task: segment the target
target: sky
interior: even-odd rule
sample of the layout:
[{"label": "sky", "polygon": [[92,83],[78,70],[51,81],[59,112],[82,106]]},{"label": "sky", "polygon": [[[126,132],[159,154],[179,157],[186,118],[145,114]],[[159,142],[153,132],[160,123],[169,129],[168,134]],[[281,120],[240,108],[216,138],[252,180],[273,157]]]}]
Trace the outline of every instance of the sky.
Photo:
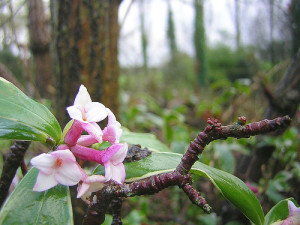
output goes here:
[{"label": "sky", "polygon": [[[145,25],[149,40],[148,52],[150,65],[157,65],[168,58],[168,52],[166,32],[167,28],[167,0],[144,0],[145,8]],[[132,0],[124,0],[120,7],[119,16],[120,22],[122,25],[121,29],[120,50],[120,60],[122,65],[133,65],[137,63],[142,64],[142,59],[139,17],[139,5],[136,0],[131,6],[126,18],[124,19],[126,12]],[[228,9],[230,9],[230,5],[228,0],[220,0],[216,1],[205,1],[205,19],[207,30],[208,43],[213,44],[222,40],[222,35],[220,35],[220,31],[225,31],[230,34],[234,34],[233,18]],[[189,55],[193,55],[193,23],[194,17],[193,0],[170,0],[174,18],[177,43],[180,50],[189,54]]]}]

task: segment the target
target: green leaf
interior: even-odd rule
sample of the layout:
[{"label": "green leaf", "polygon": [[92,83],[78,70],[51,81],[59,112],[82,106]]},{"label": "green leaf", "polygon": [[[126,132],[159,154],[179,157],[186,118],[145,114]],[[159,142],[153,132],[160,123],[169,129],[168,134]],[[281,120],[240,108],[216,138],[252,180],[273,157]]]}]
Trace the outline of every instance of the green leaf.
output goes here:
[{"label": "green leaf", "polygon": [[46,107],[41,104],[36,102],[28,97],[20,90],[11,83],[0,77],[0,139],[7,139],[32,140],[49,143],[54,145],[58,143],[61,138],[61,129],[56,119]]},{"label": "green leaf", "polygon": [[141,133],[129,132],[127,131],[123,133],[120,141],[123,142],[125,142],[129,144],[139,144],[143,147],[146,147],[152,151],[160,151],[164,152],[169,151],[168,147],[158,140],[155,135],[147,133]]},{"label": "green leaf", "polygon": [[274,206],[272,208],[265,217],[265,221],[264,225],[269,225],[275,222],[283,220],[287,218],[289,214],[288,204],[288,200],[290,200],[296,204],[296,206],[298,206],[297,202],[292,198],[288,198],[290,199],[286,199],[282,200],[279,202]]},{"label": "green leaf", "polygon": [[35,183],[38,172],[37,168],[32,168],[28,173],[21,181],[13,192],[6,201],[0,213],[0,224],[30,224],[69,225],[73,225],[73,219],[71,201],[69,190],[66,186],[59,185],[47,191],[43,192],[34,192],[32,189]]},{"label": "green leaf", "polygon": [[255,195],[248,187],[245,183],[238,178],[228,173],[208,166],[200,162],[196,162],[192,169],[192,173],[209,178],[222,195],[234,205],[250,220],[257,225],[262,225],[264,222],[264,214],[261,206],[258,200]]},{"label": "green leaf", "polygon": [[[226,198],[251,220],[251,221],[257,225],[262,225],[264,220],[264,215],[260,204],[253,192],[249,189],[245,183],[236,177],[228,173],[208,166],[200,162],[196,162],[191,170],[191,173],[209,178],[219,191]],[[175,170],[183,155],[173,153],[163,152],[154,153],[142,160],[129,163],[124,163],[126,171],[126,182],[131,182],[146,178],[154,175],[169,172]],[[93,173],[97,174],[104,174],[104,170],[102,166],[98,166]]]}]

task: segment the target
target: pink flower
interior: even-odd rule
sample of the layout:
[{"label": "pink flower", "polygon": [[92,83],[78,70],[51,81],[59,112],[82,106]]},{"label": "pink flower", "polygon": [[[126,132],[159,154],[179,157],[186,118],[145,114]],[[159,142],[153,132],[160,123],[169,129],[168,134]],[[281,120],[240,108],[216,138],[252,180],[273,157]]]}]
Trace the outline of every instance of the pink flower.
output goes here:
[{"label": "pink flower", "polygon": [[77,157],[83,160],[95,161],[96,162],[104,166],[105,168],[105,177],[107,181],[111,179],[119,183],[120,184],[124,183],[126,174],[125,173],[125,168],[122,162],[125,158],[127,154],[128,149],[128,145],[125,143],[119,143],[111,146],[106,149],[107,150],[99,151],[88,147],[77,145],[76,145],[72,147],[71,148],[72,153]]},{"label": "pink flower", "polygon": [[102,142],[102,131],[98,124],[96,123],[101,121],[107,117],[108,113],[105,106],[102,104],[98,102],[92,102],[92,101],[88,92],[85,86],[81,85],[79,89],[78,93],[75,98],[74,103],[72,106],[67,107],[67,110],[71,118],[81,123],[82,128],[95,138],[98,142]]},{"label": "pink flower", "polygon": [[119,143],[120,138],[122,134],[121,124],[117,121],[115,116],[110,109],[107,108],[108,114],[108,123],[107,127],[103,130],[103,141],[107,141],[111,143],[112,145],[116,143]]},{"label": "pink flower", "polygon": [[64,138],[64,141],[67,145],[72,146],[76,145],[77,141],[80,137],[82,133],[83,129],[81,124],[80,122],[75,120],[71,120],[66,126],[67,128],[68,124],[71,124],[71,126],[67,132]]},{"label": "pink flower", "polygon": [[105,181],[106,183],[106,179],[104,176],[100,175],[93,175],[91,176],[86,176],[81,183],[78,184],[78,188],[77,189],[78,193],[77,194],[77,198],[81,198],[84,200],[86,200],[88,196],[90,196],[92,192],[95,192],[101,190],[104,186]]},{"label": "pink flower", "polygon": [[127,154],[128,149],[128,145],[125,143],[118,143],[120,144],[115,144],[107,148],[103,153],[100,158],[97,158],[97,161],[102,164],[105,168],[105,176],[107,180],[111,179],[115,181],[120,184],[123,184],[125,180],[126,175],[125,170],[125,168],[122,162],[125,158]]},{"label": "pink flower", "polygon": [[38,169],[39,169],[39,173],[35,184],[32,190],[40,192],[47,190],[57,185],[58,183],[63,185],[70,186],[76,185],[78,182],[84,178],[84,174],[82,168],[78,165],[74,156],[69,149],[64,150],[58,150],[53,152],[49,154],[44,153],[38,156],[31,159],[31,164]]}]

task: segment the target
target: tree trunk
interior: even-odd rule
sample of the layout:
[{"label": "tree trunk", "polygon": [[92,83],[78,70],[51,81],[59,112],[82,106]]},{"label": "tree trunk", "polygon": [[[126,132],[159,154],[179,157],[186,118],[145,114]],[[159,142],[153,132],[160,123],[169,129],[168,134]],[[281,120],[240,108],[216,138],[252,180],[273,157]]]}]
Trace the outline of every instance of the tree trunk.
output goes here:
[{"label": "tree trunk", "polygon": [[102,102],[105,106],[110,108],[118,116],[118,76],[119,72],[118,57],[118,38],[119,34],[118,15],[118,10],[121,0],[104,0],[98,1],[76,0],[51,0],[52,26],[52,41],[53,59],[55,71],[56,85],[56,97],[55,106],[57,115],[60,123],[64,125],[68,120],[65,107],[72,105],[80,84],[84,84],[91,95],[92,100]]},{"label": "tree trunk", "polygon": [[290,7],[289,5],[290,13],[289,11],[290,24],[292,36],[292,50],[291,54],[293,58],[297,53],[300,47],[300,2],[297,0],[291,0]]},{"label": "tree trunk", "polygon": [[143,69],[146,75],[148,75],[148,40],[147,33],[145,27],[145,4],[144,0],[140,0],[139,4],[140,8],[140,20],[141,38],[141,43],[143,59]]},{"label": "tree trunk", "polygon": [[173,16],[173,12],[171,6],[170,0],[168,2],[168,9],[167,26],[167,35],[169,51],[171,57],[171,61],[175,62],[175,57],[176,59],[178,51],[177,48],[176,39],[175,28]]},{"label": "tree trunk", "polygon": [[241,36],[240,19],[240,4],[239,0],[235,0],[234,5],[235,3],[235,21],[236,37],[235,36],[236,44],[236,49],[239,50],[241,49]]},{"label": "tree trunk", "polygon": [[203,0],[194,0],[195,12],[195,24],[194,39],[194,43],[196,55],[196,72],[198,80],[198,86],[201,87],[205,87],[208,82],[207,71],[206,47],[205,35],[204,16],[204,11]]},{"label": "tree trunk", "polygon": [[30,45],[30,49],[33,55],[34,60],[35,72],[35,82],[36,90],[35,90],[40,97],[49,99],[53,97],[53,87],[51,62],[50,51],[50,33],[47,26],[46,21],[43,4],[42,0],[28,0],[28,15],[29,25]]}]

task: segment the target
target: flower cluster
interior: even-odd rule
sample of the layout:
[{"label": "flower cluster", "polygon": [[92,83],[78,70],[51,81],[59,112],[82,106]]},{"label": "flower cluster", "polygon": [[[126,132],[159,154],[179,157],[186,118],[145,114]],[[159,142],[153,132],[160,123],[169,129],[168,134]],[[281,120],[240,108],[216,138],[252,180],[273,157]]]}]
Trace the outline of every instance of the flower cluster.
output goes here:
[{"label": "flower cluster", "polygon": [[[105,182],[112,180],[123,185],[125,178],[125,168],[122,162],[126,156],[128,148],[127,143],[119,143],[122,132],[121,126],[112,111],[99,102],[92,102],[90,96],[85,87],[81,85],[78,93],[72,106],[67,107],[68,114],[72,119],[66,127],[64,139],[64,144],[59,145],[55,151],[47,154],[42,154],[32,159],[30,163],[40,171],[33,189],[35,191],[45,191],[59,184],[70,186],[78,184],[78,192],[77,197],[84,197],[95,191],[100,190]],[[75,157],[84,160],[97,162],[105,167],[105,176],[99,175],[88,176],[77,162]],[[91,145],[108,141],[111,145],[105,150],[97,150],[90,147]],[[97,123],[105,119],[108,116],[108,125],[102,130]],[[84,130],[87,134],[83,135]]]}]

